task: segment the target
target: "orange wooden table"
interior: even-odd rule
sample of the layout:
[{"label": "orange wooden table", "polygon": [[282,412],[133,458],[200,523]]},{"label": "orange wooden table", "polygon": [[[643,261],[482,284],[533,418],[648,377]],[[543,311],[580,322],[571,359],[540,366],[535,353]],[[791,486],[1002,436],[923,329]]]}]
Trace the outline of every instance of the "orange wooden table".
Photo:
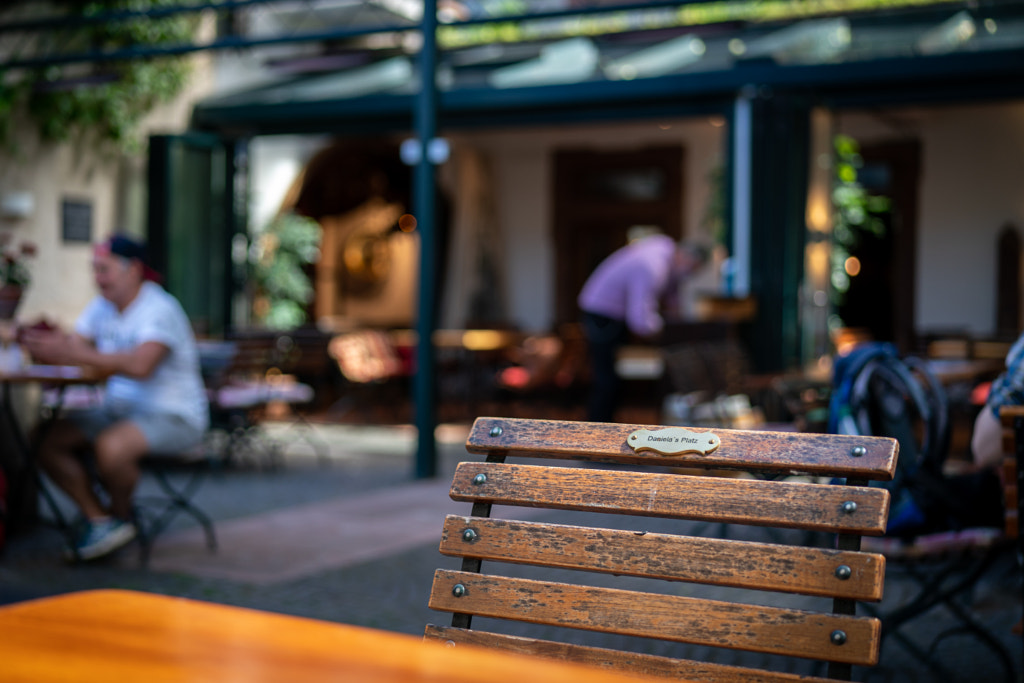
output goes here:
[{"label": "orange wooden table", "polygon": [[348,683],[524,683],[563,683],[576,680],[591,683],[626,683],[652,680],[554,661],[536,659],[464,646],[450,648],[413,636],[160,595],[118,590],[101,590],[67,594],[0,607],[0,679],[6,682],[48,683],[73,681],[218,682],[272,682],[344,681]]}]

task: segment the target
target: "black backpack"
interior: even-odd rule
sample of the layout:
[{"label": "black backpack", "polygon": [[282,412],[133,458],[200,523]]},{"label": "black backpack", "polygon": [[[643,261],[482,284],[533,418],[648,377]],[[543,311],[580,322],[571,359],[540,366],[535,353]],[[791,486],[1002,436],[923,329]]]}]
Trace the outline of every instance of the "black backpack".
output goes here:
[{"label": "black backpack", "polygon": [[999,481],[995,473],[989,470],[967,475],[948,477],[942,469],[949,452],[950,436],[949,406],[946,392],[922,360],[912,357],[901,359],[892,344],[869,343],[860,345],[836,361],[829,423],[832,433],[876,435],[896,438],[901,445],[896,476],[886,486],[892,493],[888,535],[911,537],[919,534],[978,526],[1000,526],[1003,514]]}]

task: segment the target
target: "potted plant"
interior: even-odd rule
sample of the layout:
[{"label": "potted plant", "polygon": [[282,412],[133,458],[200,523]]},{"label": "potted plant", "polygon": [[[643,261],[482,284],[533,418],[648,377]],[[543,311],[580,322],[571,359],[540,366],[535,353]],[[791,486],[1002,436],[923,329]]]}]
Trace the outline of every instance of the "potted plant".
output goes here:
[{"label": "potted plant", "polygon": [[312,219],[289,211],[276,217],[257,239],[255,248],[251,253],[251,265],[255,283],[258,289],[254,304],[254,313],[261,323],[271,329],[292,329],[304,323],[307,317],[306,308],[313,296],[313,287],[306,271],[306,267],[318,260],[321,231],[319,224]]},{"label": "potted plant", "polygon": [[0,240],[2,251],[0,255],[0,320],[8,320],[12,319],[19,305],[24,291],[31,282],[31,275],[26,262],[36,254],[36,246],[33,242],[24,241],[16,247],[12,245],[10,235],[4,235]]}]

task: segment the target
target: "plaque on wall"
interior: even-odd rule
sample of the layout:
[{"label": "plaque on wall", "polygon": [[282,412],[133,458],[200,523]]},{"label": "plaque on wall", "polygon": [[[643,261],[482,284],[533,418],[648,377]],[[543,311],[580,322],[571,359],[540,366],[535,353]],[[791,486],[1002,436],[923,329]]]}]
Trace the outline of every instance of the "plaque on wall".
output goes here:
[{"label": "plaque on wall", "polygon": [[92,205],[90,201],[75,199],[64,199],[62,203],[62,234],[64,242],[92,242]]}]

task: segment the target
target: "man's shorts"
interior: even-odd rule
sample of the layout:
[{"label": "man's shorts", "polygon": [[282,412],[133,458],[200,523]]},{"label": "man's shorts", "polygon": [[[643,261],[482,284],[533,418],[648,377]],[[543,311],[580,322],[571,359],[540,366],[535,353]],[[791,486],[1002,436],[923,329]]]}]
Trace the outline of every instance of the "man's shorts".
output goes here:
[{"label": "man's shorts", "polygon": [[108,405],[80,410],[69,411],[66,415],[91,441],[95,441],[100,433],[117,423],[128,420],[137,427],[145,437],[150,455],[174,455],[191,448],[202,441],[204,431],[187,423],[181,416],[133,411],[126,412],[113,410]]}]

